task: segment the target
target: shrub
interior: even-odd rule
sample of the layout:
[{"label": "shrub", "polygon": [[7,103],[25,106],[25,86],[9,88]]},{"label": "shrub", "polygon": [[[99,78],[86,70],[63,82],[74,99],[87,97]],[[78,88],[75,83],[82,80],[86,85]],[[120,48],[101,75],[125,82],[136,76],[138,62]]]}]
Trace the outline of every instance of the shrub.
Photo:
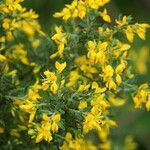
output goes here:
[{"label": "shrub", "polygon": [[[115,143],[111,137],[111,128],[117,128],[117,123],[112,113],[117,107],[125,106],[127,102],[133,100],[136,108],[145,107],[149,112],[150,108],[150,89],[148,83],[138,85],[135,81],[137,73],[132,69],[132,65],[129,53],[135,38],[136,34],[140,39],[145,40],[146,29],[150,28],[150,25],[143,23],[134,23],[131,16],[120,16],[115,20],[110,17],[105,6],[110,0],[75,0],[70,4],[66,5],[61,12],[55,12],[54,17],[63,20],[60,24],[56,26],[52,36],[50,36],[43,32],[38,21],[38,16],[32,9],[28,10],[21,5],[22,0],[2,0],[0,3],[0,25],[1,30],[0,35],[0,68],[1,72],[0,79],[0,115],[0,137],[1,148],[6,149],[28,149],[36,148],[47,149],[60,149],[64,150],[77,149],[93,150],[98,149],[112,149]],[[137,145],[133,140],[132,136],[126,136],[125,144],[121,147],[127,149],[129,148],[136,149]]]}]

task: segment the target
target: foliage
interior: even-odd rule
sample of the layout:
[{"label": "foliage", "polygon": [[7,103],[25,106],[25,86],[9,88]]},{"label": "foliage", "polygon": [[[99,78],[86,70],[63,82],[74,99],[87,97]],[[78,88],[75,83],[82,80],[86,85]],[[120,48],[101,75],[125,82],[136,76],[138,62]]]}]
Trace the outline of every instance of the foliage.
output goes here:
[{"label": "foliage", "polygon": [[[49,149],[47,148],[64,150],[77,149],[93,150],[98,149],[115,149],[115,143],[111,135],[112,128],[117,128],[117,123],[113,115],[113,111],[118,107],[124,107],[129,101],[133,101],[136,108],[146,108],[149,112],[150,108],[150,88],[148,83],[137,84],[135,79],[138,74],[144,74],[147,70],[145,65],[147,61],[146,48],[141,51],[141,58],[133,65],[133,60],[138,58],[132,49],[133,42],[136,36],[143,40],[146,40],[146,31],[150,25],[145,23],[134,23],[131,16],[120,16],[114,20],[109,15],[107,9],[103,7],[110,1],[108,0],[73,0],[72,4],[67,4],[61,12],[55,12],[54,17],[62,20],[50,36],[43,32],[38,21],[38,16],[32,9],[28,10],[20,5],[24,0],[2,0],[0,3],[0,26],[1,30],[0,35],[0,72],[0,115],[0,144],[2,149]],[[137,145],[134,141],[133,136],[127,136],[120,147],[123,149],[136,149]],[[131,67],[135,65],[138,66],[136,70]]]}]

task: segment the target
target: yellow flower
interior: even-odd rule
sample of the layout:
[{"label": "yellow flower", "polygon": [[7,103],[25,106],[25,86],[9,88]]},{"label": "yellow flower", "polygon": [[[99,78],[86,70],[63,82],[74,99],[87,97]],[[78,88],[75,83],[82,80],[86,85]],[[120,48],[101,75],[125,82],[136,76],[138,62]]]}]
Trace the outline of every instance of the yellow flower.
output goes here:
[{"label": "yellow flower", "polygon": [[81,84],[78,89],[77,92],[81,92],[86,91],[89,89],[90,85],[91,84],[89,84],[83,83],[85,84]]},{"label": "yellow flower", "polygon": [[99,136],[102,141],[104,142],[108,140],[108,134],[109,134],[107,129],[103,128],[105,129],[103,129],[99,132]]},{"label": "yellow flower", "polygon": [[116,121],[112,120],[107,120],[108,125],[111,127],[116,127],[117,125]]},{"label": "yellow flower", "polygon": [[111,0],[85,0],[85,2],[88,6],[89,7],[93,9],[98,9],[98,8],[102,7],[110,1]]},{"label": "yellow flower", "polygon": [[79,18],[83,19],[85,17],[86,13],[86,8],[83,1],[79,1],[78,4],[77,9]]},{"label": "yellow flower", "polygon": [[53,122],[51,128],[52,132],[58,132],[58,126],[56,122]]},{"label": "yellow flower", "polygon": [[67,133],[66,136],[66,137],[62,146],[62,147],[59,148],[62,150],[97,150],[97,147],[90,141],[86,139],[86,141],[83,136],[79,137],[72,138],[72,137],[71,133]]},{"label": "yellow flower", "polygon": [[67,142],[68,141],[72,139],[72,136],[70,132],[67,132],[65,137],[66,137]]},{"label": "yellow flower", "polygon": [[64,70],[66,66],[66,62],[60,64],[57,60],[55,63],[55,67],[56,67],[58,73],[60,73]]},{"label": "yellow flower", "polygon": [[129,44],[119,43],[119,50],[121,51],[125,51],[129,49],[130,49],[131,46]]},{"label": "yellow flower", "polygon": [[27,52],[24,48],[24,45],[20,43],[14,46],[11,54],[9,54],[9,57],[12,59],[16,60],[20,60],[23,64],[28,65],[33,65],[33,63],[30,63],[27,56]]},{"label": "yellow flower", "polygon": [[56,81],[57,79],[56,75],[54,74],[56,73],[51,72],[48,70],[47,69],[44,73],[45,77],[46,75],[45,83],[52,82]]},{"label": "yellow flower", "polygon": [[101,129],[103,125],[104,122],[103,121],[101,117],[97,115],[94,115],[90,113],[85,117],[85,120],[83,124],[83,132],[86,133],[87,133],[91,130],[95,129],[99,131],[101,131]]},{"label": "yellow flower", "polygon": [[63,54],[64,47],[67,42],[66,38],[65,33],[62,33],[62,27],[60,27],[56,26],[55,28],[56,34],[51,37],[52,40],[56,42],[54,43],[56,43],[58,48],[58,52],[55,53],[50,56],[51,60],[52,59],[58,56],[62,56]]},{"label": "yellow flower", "polygon": [[106,91],[108,89],[104,87],[105,88],[101,88],[98,84],[98,83],[94,81],[93,83],[92,81],[92,89],[95,89],[95,93],[102,93]]},{"label": "yellow flower", "polygon": [[104,80],[104,81],[108,81],[110,77],[112,77],[114,73],[114,68],[113,70],[112,66],[108,65],[103,69],[104,76],[103,74],[104,78],[103,76]]},{"label": "yellow flower", "polygon": [[[37,140],[34,142],[38,143],[42,141],[43,140],[48,141],[46,142],[50,142],[52,140],[51,127],[51,121],[50,117],[49,117],[45,114],[44,113],[42,117],[43,121],[42,119],[41,124],[36,126],[36,129],[38,133],[35,140]],[[32,131],[31,132],[32,134]]]},{"label": "yellow flower", "polygon": [[0,42],[3,43],[5,43],[6,39],[5,36],[1,36],[0,38]]},{"label": "yellow flower", "polygon": [[44,113],[43,115],[42,113],[42,119],[45,121],[50,122],[50,119],[48,115]]},{"label": "yellow flower", "polygon": [[61,11],[63,12],[56,12],[53,16],[53,17],[58,18],[62,17],[64,21],[65,20],[66,21],[67,20],[71,17],[71,13],[69,9],[67,8],[65,8]]},{"label": "yellow flower", "polygon": [[50,131],[47,129],[49,127],[43,126],[40,127],[42,128],[38,127],[38,134],[36,138],[36,141],[34,142],[38,143],[42,141],[43,139],[48,142],[49,142],[53,139]]},{"label": "yellow flower", "polygon": [[114,89],[112,90],[116,90],[116,85],[114,81],[113,80],[112,78],[111,80],[106,83],[106,86],[110,89],[108,90]]},{"label": "yellow flower", "polygon": [[7,59],[4,55],[0,54],[0,62],[5,62]]},{"label": "yellow flower", "polygon": [[103,20],[109,23],[111,22],[111,18],[110,17],[107,13],[107,9],[103,9],[105,10],[102,12],[100,12],[100,16],[104,19]]},{"label": "yellow flower", "polygon": [[129,42],[133,42],[134,38],[134,31],[132,27],[130,26],[129,25],[125,31],[126,36],[129,41]]},{"label": "yellow flower", "polygon": [[19,108],[24,112],[28,113],[29,115],[29,122],[31,123],[33,121],[36,111],[36,104],[33,103],[27,100],[25,102],[19,105]]},{"label": "yellow flower", "polygon": [[7,31],[6,34],[6,40],[11,41],[14,39],[13,35],[11,31]]},{"label": "yellow flower", "polygon": [[28,12],[24,12],[19,16],[22,18],[33,19],[37,19],[39,17],[31,8]]},{"label": "yellow flower", "polygon": [[36,114],[36,110],[32,110],[34,111],[31,111],[29,117],[29,121],[27,122],[32,123]]},{"label": "yellow flower", "polygon": [[103,27],[98,27],[98,31],[101,37],[112,40],[113,34],[112,30],[107,27],[105,30]]},{"label": "yellow flower", "polygon": [[56,12],[53,16],[56,18],[61,18],[66,21],[70,18],[75,18],[80,17],[78,18],[83,19],[85,16],[87,12],[88,8],[97,9],[100,7],[101,7],[110,1],[111,0],[89,0],[81,1],[83,0],[77,1],[79,0],[75,0],[69,5],[68,3],[66,6],[61,12]]},{"label": "yellow flower", "polygon": [[71,71],[69,75],[69,80],[67,84],[66,83],[66,87],[70,87],[75,85],[77,80],[80,78],[80,75],[78,71],[76,69],[75,71]]},{"label": "yellow flower", "polygon": [[143,40],[145,40],[146,29],[149,28],[150,28],[150,25],[148,24],[143,24],[145,23],[141,24],[135,24],[135,27],[136,31],[135,31],[139,37]]},{"label": "yellow flower", "polygon": [[101,64],[99,65],[104,66],[106,64],[107,60],[108,60],[106,55],[105,52],[107,50],[108,42],[101,42],[100,40],[96,46],[96,43],[92,41],[88,41],[88,48],[87,46],[88,51],[89,51],[87,55],[89,59],[92,64]]},{"label": "yellow flower", "polygon": [[122,79],[120,75],[118,73],[116,76],[116,81],[119,86],[122,82]]},{"label": "yellow flower", "polygon": [[35,101],[36,101],[36,100],[41,98],[38,92],[39,91],[35,91],[31,89],[29,89],[28,96],[29,99]]},{"label": "yellow flower", "polygon": [[115,72],[117,74],[119,74],[123,72],[126,66],[126,62],[122,61],[124,62],[120,62],[122,63],[120,64],[116,67]]},{"label": "yellow flower", "polygon": [[50,87],[51,92],[54,94],[56,94],[58,90],[58,86],[56,82],[53,82]]},{"label": "yellow flower", "polygon": [[3,20],[3,22],[2,27],[6,30],[8,30],[10,27],[10,19],[6,18]]},{"label": "yellow flower", "polygon": [[53,116],[53,120],[56,122],[59,122],[61,118],[60,114],[57,114]]},{"label": "yellow flower", "polygon": [[[30,37],[34,36],[34,35],[36,31],[34,27],[35,27],[39,28],[38,27],[38,24],[34,22],[27,23],[29,22],[23,21],[22,22],[22,29],[24,33]],[[36,26],[36,25],[37,25],[37,26]]]},{"label": "yellow flower", "polygon": [[81,101],[79,104],[78,108],[81,109],[83,109],[87,107],[87,102],[85,101]]},{"label": "yellow flower", "polygon": [[125,16],[123,16],[122,20],[116,20],[118,19],[115,20],[118,25],[122,27],[123,26],[128,24],[127,21],[127,17]]},{"label": "yellow flower", "polygon": [[137,93],[133,96],[133,100],[135,104],[135,108],[141,108],[142,106],[142,104],[146,104],[147,109],[149,110],[149,93],[147,92],[148,86],[149,85],[145,83],[145,84],[140,85],[140,87],[138,89]]},{"label": "yellow flower", "polygon": [[96,45],[93,41],[88,41],[88,51],[91,51],[95,49]]}]

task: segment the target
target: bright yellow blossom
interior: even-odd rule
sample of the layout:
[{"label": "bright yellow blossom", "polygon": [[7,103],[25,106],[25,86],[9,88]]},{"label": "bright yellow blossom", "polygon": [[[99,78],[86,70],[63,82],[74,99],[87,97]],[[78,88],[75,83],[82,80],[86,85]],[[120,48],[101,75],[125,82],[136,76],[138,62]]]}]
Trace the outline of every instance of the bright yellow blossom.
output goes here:
[{"label": "bright yellow blossom", "polygon": [[0,54],[0,62],[5,62],[7,59],[4,55]]},{"label": "bright yellow blossom", "polygon": [[134,29],[130,26],[129,25],[125,31],[127,39],[131,42],[133,42],[134,38]]},{"label": "bright yellow blossom", "polygon": [[78,108],[81,109],[83,109],[87,107],[87,102],[85,101],[80,101]]},{"label": "bright yellow blossom", "polygon": [[100,13],[100,15],[103,19],[105,21],[109,23],[111,22],[111,18],[110,17],[107,13],[107,9],[104,9],[104,11]]},{"label": "bright yellow blossom", "polygon": [[133,100],[135,104],[135,108],[141,108],[144,103],[147,109],[148,111],[149,109],[149,95],[150,93],[146,90],[149,88],[148,84],[145,83],[145,84],[140,85],[137,92],[133,97]]},{"label": "bright yellow blossom", "polygon": [[52,40],[56,42],[54,43],[56,43],[58,48],[58,52],[55,53],[50,56],[51,59],[56,57],[57,56],[62,56],[63,55],[64,47],[65,49],[65,44],[67,44],[67,42],[66,38],[65,33],[62,32],[62,27],[58,27],[56,26],[55,28],[56,34],[51,37]]},{"label": "bright yellow blossom", "polygon": [[60,64],[57,60],[55,63],[55,67],[56,67],[58,73],[60,73],[64,70],[66,66],[66,62]]}]

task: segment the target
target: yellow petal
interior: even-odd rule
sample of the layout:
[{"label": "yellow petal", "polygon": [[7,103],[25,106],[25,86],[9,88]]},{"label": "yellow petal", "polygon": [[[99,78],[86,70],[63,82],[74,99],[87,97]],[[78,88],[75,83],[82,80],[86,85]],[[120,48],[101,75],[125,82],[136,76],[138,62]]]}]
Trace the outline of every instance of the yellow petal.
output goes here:
[{"label": "yellow petal", "polygon": [[134,35],[133,31],[131,27],[127,27],[127,29],[125,31],[126,36],[130,43],[131,42],[132,43],[134,39]]},{"label": "yellow petal", "polygon": [[64,70],[66,66],[66,62],[60,64],[60,63],[56,61],[55,64],[55,68],[57,69],[58,73],[60,73]]},{"label": "yellow petal", "polygon": [[122,82],[122,79],[120,75],[118,73],[116,76],[116,81],[119,86]]},{"label": "yellow petal", "polygon": [[41,133],[39,133],[36,138],[36,143],[38,143],[42,141],[43,139],[43,134]]}]

